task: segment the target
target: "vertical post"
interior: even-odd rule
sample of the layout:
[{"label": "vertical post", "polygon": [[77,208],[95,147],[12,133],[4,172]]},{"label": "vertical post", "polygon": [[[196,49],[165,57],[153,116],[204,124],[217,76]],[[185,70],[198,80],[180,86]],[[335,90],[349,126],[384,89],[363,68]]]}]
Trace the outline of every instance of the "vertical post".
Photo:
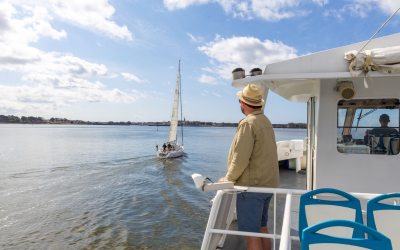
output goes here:
[{"label": "vertical post", "polygon": [[265,104],[267,100],[269,89],[267,85],[265,83],[261,82],[260,85],[261,90],[262,88],[263,93],[262,98],[265,102],[262,107],[262,109],[264,112]]},{"label": "vertical post", "polygon": [[217,216],[222,197],[225,192],[221,190],[222,191],[217,192],[217,194],[214,199],[207,225],[201,248],[201,250],[207,250],[210,242],[211,234],[213,234],[209,231],[214,227],[216,216]]},{"label": "vertical post", "polygon": [[285,207],[284,216],[282,227],[281,237],[280,246],[279,250],[290,250],[291,242],[290,234],[291,224],[290,226],[291,218],[291,210],[292,196],[292,192],[293,191],[289,190],[287,191]]},{"label": "vertical post", "polygon": [[306,181],[306,189],[309,190],[313,190],[313,159],[314,155],[313,153],[315,142],[315,97],[311,97],[308,102],[307,105],[307,152]]},{"label": "vertical post", "polygon": [[277,194],[275,190],[274,193],[274,244],[273,249],[275,250],[276,248],[276,234],[277,236],[276,227],[276,196]]},{"label": "vertical post", "polygon": [[299,157],[297,158],[296,159],[296,172],[300,171],[301,169],[301,158]]}]

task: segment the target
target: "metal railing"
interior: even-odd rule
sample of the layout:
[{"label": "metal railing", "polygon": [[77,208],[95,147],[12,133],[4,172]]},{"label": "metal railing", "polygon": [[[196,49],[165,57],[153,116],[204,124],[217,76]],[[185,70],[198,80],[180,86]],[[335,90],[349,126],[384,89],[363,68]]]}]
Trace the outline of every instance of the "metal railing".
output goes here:
[{"label": "metal railing", "polygon": [[[292,240],[300,241],[300,237],[290,235],[291,226],[292,199],[294,195],[302,195],[310,191],[307,190],[287,189],[273,188],[266,188],[244,187],[235,186],[235,188],[218,192],[214,199],[202,244],[201,250],[214,250],[209,248],[210,241],[212,234],[232,235],[249,236],[265,238],[269,238],[273,240],[273,249],[276,250],[276,240],[279,239],[280,243],[279,250],[287,250],[291,249],[291,244]],[[264,233],[257,233],[238,231],[225,229],[216,229],[214,228],[223,195],[229,193],[237,194],[242,192],[265,193],[274,193],[274,229],[273,233],[266,234]],[[286,194],[285,208],[282,226],[281,235],[278,235],[276,229],[276,194]],[[359,199],[363,199],[368,200],[380,195],[381,194],[359,193],[348,193]],[[324,194],[324,196],[335,196],[330,194]],[[223,245],[224,242],[220,242],[219,246]],[[226,237],[222,237],[222,241],[224,241]],[[400,204],[397,199],[395,203]],[[228,226],[231,222],[227,221]],[[232,201],[231,207],[234,205]]]}]

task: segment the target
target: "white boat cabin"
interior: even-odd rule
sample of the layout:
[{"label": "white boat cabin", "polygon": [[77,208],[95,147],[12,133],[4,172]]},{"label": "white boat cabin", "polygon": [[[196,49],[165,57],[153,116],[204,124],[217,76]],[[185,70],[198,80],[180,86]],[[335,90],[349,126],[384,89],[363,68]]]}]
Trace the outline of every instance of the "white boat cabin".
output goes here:
[{"label": "white boat cabin", "polygon": [[[399,134],[400,64],[400,33],[372,40],[361,53],[357,53],[367,42],[363,42],[304,56],[293,59],[267,65],[263,73],[259,69],[254,76],[244,78],[244,70],[234,71],[232,86],[241,89],[250,83],[259,85],[264,91],[264,101],[268,96],[268,92],[272,91],[291,102],[307,102],[307,137],[305,142],[307,150],[306,167],[306,190],[294,189],[242,187],[236,186],[231,183],[207,184],[201,175],[193,175],[197,188],[202,187],[203,191],[220,190],[214,199],[201,250],[230,249],[245,249],[244,236],[264,237],[273,239],[273,250],[279,245],[279,250],[299,249],[307,244],[308,236],[325,240],[333,238],[316,232],[322,228],[328,232],[335,226],[341,236],[344,232],[362,231],[382,238],[381,244],[387,246],[373,249],[393,249],[388,246],[392,244],[394,249],[400,249],[400,207],[400,185],[398,179],[400,175]],[[255,192],[274,193],[273,212],[270,216],[273,223],[272,233],[268,234],[243,232],[235,230],[234,225],[236,194],[241,192]],[[278,154],[292,157],[284,153],[284,148],[299,149],[299,155],[293,156],[297,158],[301,155],[302,142],[292,142],[278,147]],[[323,244],[322,248],[315,246],[311,249],[360,249],[360,248],[343,248],[343,245],[331,244],[330,248]],[[335,202],[351,202],[354,206],[333,206]],[[277,217],[283,214],[279,206],[284,209],[282,223],[277,227]],[[357,242],[368,245],[370,238],[362,239],[355,237]],[[324,194],[342,194],[343,201]],[[394,207],[388,205],[392,200],[379,204],[381,200],[394,198]],[[276,198],[278,194],[286,195],[284,199]],[[377,213],[374,209],[381,209],[383,204],[385,209]],[[323,205],[322,197],[330,200]],[[295,231],[299,236],[292,235]],[[280,107],[265,107],[265,109]],[[349,231],[342,228],[349,227]],[[365,71],[359,71],[365,67]]]},{"label": "white boat cabin", "polygon": [[[307,190],[313,190],[319,188],[336,188],[347,192],[386,193],[400,190],[398,179],[400,175],[400,159],[398,143],[399,119],[400,77],[398,73],[371,71],[367,73],[372,79],[366,77],[368,88],[364,87],[364,74],[355,78],[350,72],[349,64],[344,58],[345,53],[354,50],[358,51],[364,46],[365,42],[350,45],[267,65],[262,75],[232,81],[233,86],[240,89],[250,83],[259,85],[263,88],[265,101],[270,90],[292,102],[308,102],[308,133],[307,144],[308,148],[307,163]],[[364,50],[400,46],[400,33],[372,40]],[[356,95],[350,100],[343,100],[339,92],[335,88],[337,84],[352,82]],[[372,135],[371,131],[380,129],[379,117],[386,113],[390,118],[388,133],[383,133]]]}]

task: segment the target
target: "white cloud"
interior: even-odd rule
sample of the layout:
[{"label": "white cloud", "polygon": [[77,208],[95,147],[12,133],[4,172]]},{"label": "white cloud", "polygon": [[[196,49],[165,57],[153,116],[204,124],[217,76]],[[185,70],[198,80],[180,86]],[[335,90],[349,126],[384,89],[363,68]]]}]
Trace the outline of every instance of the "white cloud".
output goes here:
[{"label": "white cloud", "polygon": [[314,3],[322,7],[323,6],[329,3],[329,0],[312,0]]},{"label": "white cloud", "polygon": [[350,16],[363,18],[367,17],[367,13],[371,10],[372,6],[370,4],[366,3],[359,3],[355,2],[357,3],[348,4],[344,5],[341,9],[326,9],[323,14],[325,17],[332,16],[339,19],[340,20],[344,20],[343,15],[346,16],[350,15]]},{"label": "white cloud", "polygon": [[341,20],[345,18],[342,16],[347,16],[349,15],[355,17],[367,18],[369,11],[375,11],[377,8],[385,14],[390,15],[400,6],[398,0],[354,0],[352,3],[346,4],[340,9],[328,9],[324,11],[324,16],[329,17],[327,16],[332,16]]},{"label": "white cloud", "polygon": [[23,73],[23,80],[25,80],[45,84],[52,84],[56,87],[73,87],[96,88],[100,88],[104,87],[100,82],[93,83],[89,82],[84,78],[95,77],[103,77],[108,76],[108,69],[102,64],[91,63],[76,57],[70,54],[65,54],[52,52],[47,53],[26,45],[20,44],[12,44],[0,43],[0,49],[3,53],[0,56],[0,70],[19,71]]},{"label": "white cloud", "polygon": [[121,26],[115,23],[112,19],[112,17],[115,12],[115,8],[107,2],[109,0],[67,0],[69,1],[61,0],[37,0],[33,1],[29,0],[11,0],[10,3],[25,7],[26,6],[37,8],[47,9],[51,15],[67,22],[85,29],[104,34],[109,37],[130,40],[132,40],[132,34],[125,25]]},{"label": "white cloud", "polygon": [[216,96],[221,98],[222,96],[214,92],[212,94]]},{"label": "white cloud", "polygon": [[390,15],[399,8],[399,1],[397,0],[355,0],[355,5],[358,4],[365,4],[369,10],[374,10],[376,9],[375,6],[378,6],[380,10],[386,14]]},{"label": "white cloud", "polygon": [[107,90],[78,88],[68,89],[59,89],[46,85],[29,86],[25,85],[21,86],[0,86],[0,112],[5,113],[13,113],[17,112],[22,113],[48,112],[53,111],[60,107],[67,107],[74,103],[86,101],[89,102],[101,102],[124,103],[130,103],[142,98],[148,97],[146,93],[142,93],[135,90],[130,94],[121,91],[117,89]]},{"label": "white cloud", "polygon": [[[146,98],[148,94],[135,91],[126,93],[117,89],[105,89],[105,85],[98,80],[93,81],[89,78],[110,77],[115,77],[115,73],[110,75],[105,65],[86,61],[69,53],[45,52],[31,46],[30,43],[36,42],[44,36],[54,39],[61,39],[67,37],[64,30],[58,31],[52,28],[51,23],[53,13],[47,10],[50,1],[40,0],[36,1],[12,1],[19,4],[25,3],[30,5],[22,5],[17,9],[8,2],[0,2],[0,71],[14,71],[22,74],[22,80],[30,82],[29,85],[11,86],[0,86],[0,113],[30,113],[52,111],[60,107],[64,107],[79,102],[117,102],[130,103],[141,98]],[[53,12],[55,8],[61,8],[65,5],[70,5],[74,1],[66,1],[62,3],[54,0]],[[107,2],[101,1],[100,6]],[[77,17],[81,14],[77,10]]]},{"label": "white cloud", "polygon": [[[203,46],[197,48],[212,59],[214,64],[213,69],[207,68],[202,68],[207,71],[215,73],[219,77],[226,79],[231,79],[231,73],[234,68],[241,67],[248,71],[249,70],[256,67],[262,68],[271,63],[285,60],[297,57],[297,50],[294,48],[286,45],[279,41],[274,41],[266,40],[262,41],[257,38],[251,37],[234,37],[225,39],[217,35],[214,41],[207,43]],[[208,78],[204,78],[205,81]]]},{"label": "white cloud", "polygon": [[[252,19],[256,17],[269,21],[277,21],[298,16],[302,16],[306,15],[310,12],[298,6],[303,2],[299,0],[164,0],[164,4],[167,9],[171,11],[173,10],[186,8],[191,5],[198,5],[216,2],[221,5],[225,12],[232,14],[236,19],[236,17],[244,19]],[[326,4],[328,0],[313,0],[314,4],[321,5],[322,4]]]},{"label": "white cloud", "polygon": [[193,35],[188,32],[187,33],[187,34],[190,38],[192,42],[199,43],[203,42],[204,40],[205,39],[201,37],[197,37],[197,38],[193,36]]},{"label": "white cloud", "polygon": [[146,80],[140,80],[139,78],[132,74],[128,73],[121,73],[121,74],[127,82],[128,81],[132,81],[140,83],[141,82],[149,82]]},{"label": "white cloud", "polygon": [[120,75],[113,73],[112,73],[107,77],[110,78],[116,78]]},{"label": "white cloud", "polygon": [[213,85],[221,84],[223,83],[219,82],[217,78],[211,76],[205,75],[203,74],[198,80],[199,82]]},{"label": "white cloud", "polygon": [[[51,17],[45,8],[41,7],[32,7],[24,6],[23,11],[19,13],[9,2],[0,2],[0,40],[7,43],[20,44],[25,44],[29,42],[37,42],[40,36],[47,36],[56,39],[66,38],[67,34],[64,30],[58,31],[52,28],[50,24]],[[22,19],[15,19],[14,16],[20,14],[18,15],[25,14]]]},{"label": "white cloud", "polygon": [[198,5],[207,3],[211,1],[212,0],[165,0],[163,1],[165,6],[168,10],[183,9],[191,5],[196,4]]},{"label": "white cloud", "polygon": [[214,71],[208,67],[204,68],[201,69],[207,72],[213,73]]}]

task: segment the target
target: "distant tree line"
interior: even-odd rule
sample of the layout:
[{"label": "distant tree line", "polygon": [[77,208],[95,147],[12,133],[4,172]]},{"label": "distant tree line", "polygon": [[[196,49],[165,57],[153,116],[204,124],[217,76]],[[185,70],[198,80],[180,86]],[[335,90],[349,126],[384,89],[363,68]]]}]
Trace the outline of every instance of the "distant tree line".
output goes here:
[{"label": "distant tree line", "polygon": [[44,118],[40,117],[26,116],[22,116],[20,117],[11,115],[5,116],[7,115],[0,115],[0,122],[3,123],[42,123],[44,122]]},{"label": "distant tree line", "polygon": [[[107,122],[95,122],[79,120],[69,120],[65,118],[56,118],[52,117],[51,119],[47,120],[42,117],[24,116],[19,117],[11,115],[0,115],[0,123],[15,123],[26,124],[41,123],[64,124],[68,123],[71,124],[76,124],[99,125],[133,125],[156,126],[169,126],[171,122],[135,122],[133,123],[129,121],[127,122],[115,122],[111,121]],[[218,123],[212,122],[190,121],[179,121],[179,125],[188,126],[204,126],[233,127],[237,127],[239,123]],[[303,123],[290,123],[286,124],[272,124],[274,128],[299,128],[306,129],[308,124]]]},{"label": "distant tree line", "polygon": [[24,124],[24,123],[28,124],[39,123],[64,124],[78,124],[99,125],[129,125],[133,124],[130,121],[126,122],[120,121],[122,122],[115,122],[111,121],[107,122],[95,122],[79,120],[71,120],[64,118],[57,118],[53,117],[47,120],[43,117],[23,116],[20,117],[12,115],[0,115],[0,123],[17,123]]}]

